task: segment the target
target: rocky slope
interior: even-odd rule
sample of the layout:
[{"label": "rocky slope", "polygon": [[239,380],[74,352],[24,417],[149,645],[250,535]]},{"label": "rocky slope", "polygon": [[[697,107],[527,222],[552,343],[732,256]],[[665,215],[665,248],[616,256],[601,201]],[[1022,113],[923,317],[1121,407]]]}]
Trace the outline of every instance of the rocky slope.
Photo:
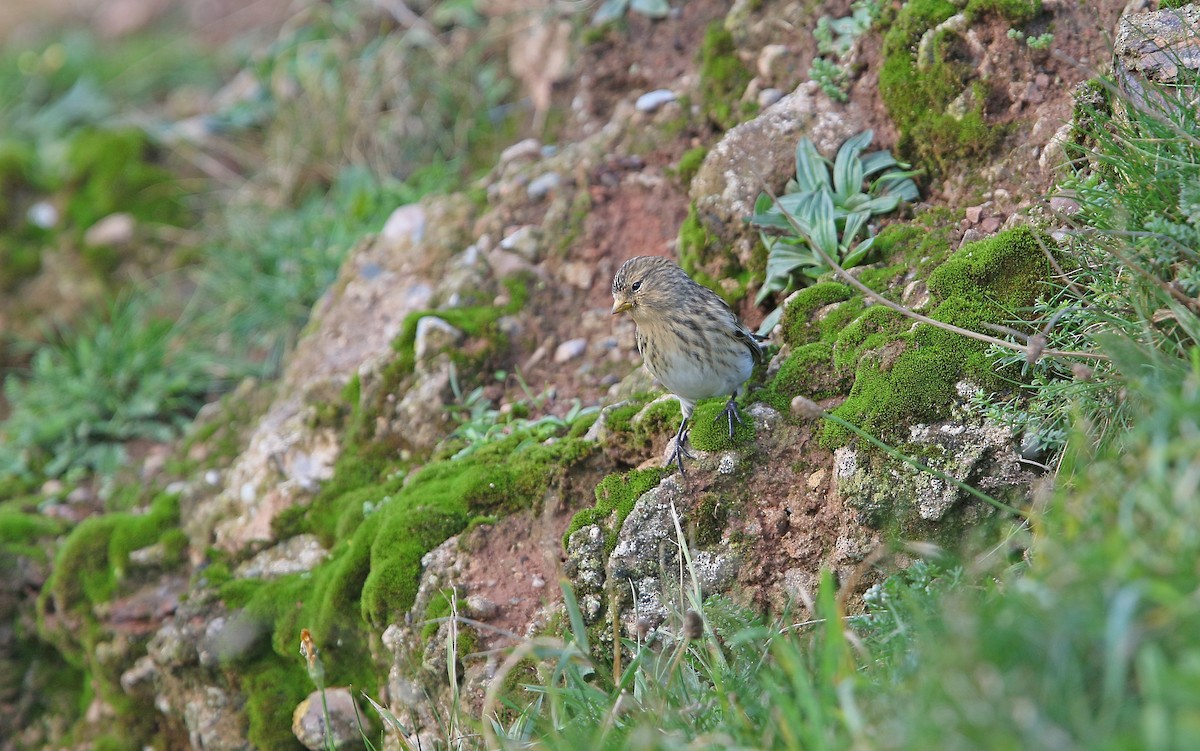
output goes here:
[{"label": "rocky slope", "polygon": [[[313,675],[299,653],[302,631],[319,647],[324,685],[354,690],[330,695],[335,725],[351,716],[360,689],[391,710],[404,729],[386,733],[388,748],[434,742],[456,697],[477,712],[505,647],[561,626],[562,582],[571,585],[589,625],[602,642],[670,617],[682,587],[677,531],[686,540],[700,589],[765,611],[808,605],[825,568],[859,592],[905,562],[905,545],[921,541],[954,547],[971,535],[997,535],[1013,519],[953,483],[969,483],[1013,506],[1027,504],[1038,473],[1008,428],[986,421],[972,404],[978,390],[1001,388],[979,344],[906,319],[831,277],[791,295],[770,341],[772,358],[743,402],[746,424],[731,440],[711,424],[719,403],[700,405],[692,438],[696,456],[686,476],[659,468],[680,413],[639,368],[631,321],[610,317],[609,280],[623,260],[639,254],[673,255],[756,325],[770,308],[753,305],[766,254],[746,219],[764,185],[778,192],[794,173],[796,143],[807,136],[826,157],[848,136],[874,128],[877,148],[893,148],[923,168],[921,203],[882,219],[872,262],[852,272],[866,285],[936,320],[975,328],[1033,302],[1052,270],[1042,249],[1056,227],[1046,195],[1063,158],[1076,85],[1110,60],[1104,36],[1117,28],[1122,2],[891,2],[886,26],[853,38],[841,61],[846,102],[805,78],[820,48],[809,31],[822,15],[847,16],[849,3],[721,3],[697,0],[654,22],[632,12],[621,26],[580,35],[550,7],[539,43],[563,50],[539,67],[512,55],[536,106],[564,113],[558,142],[521,141],[508,147],[477,190],[399,207],[377,234],[360,239],[274,384],[248,383],[203,411],[183,451],[226,458],[167,487],[146,510],[89,518],[60,540],[49,563],[18,556],[0,604],[20,630],[39,632],[49,656],[91,686],[77,739],[117,734],[175,749],[320,748],[312,719]],[[938,470],[921,472],[835,424],[792,412],[796,396],[806,397]],[[53,718],[22,726],[20,709],[0,732],[6,748],[40,747],[65,737]],[[14,708],[32,705],[40,687],[27,682],[0,699]],[[1055,55],[1022,41],[1052,31]],[[1123,70],[1149,71],[1126,42]]]}]

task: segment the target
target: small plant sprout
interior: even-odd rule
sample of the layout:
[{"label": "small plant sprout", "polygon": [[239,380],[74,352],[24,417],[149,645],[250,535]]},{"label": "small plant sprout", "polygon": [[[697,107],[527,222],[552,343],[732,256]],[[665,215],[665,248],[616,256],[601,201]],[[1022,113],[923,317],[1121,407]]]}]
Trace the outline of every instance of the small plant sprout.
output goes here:
[{"label": "small plant sprout", "polygon": [[1024,41],[1027,47],[1033,50],[1047,50],[1054,39],[1054,34],[1049,32],[1034,36],[1028,36],[1023,32],[1015,28],[1007,30],[1007,37],[1018,42]]},{"label": "small plant sprout", "polygon": [[[796,149],[796,177],[787,184],[784,194],[776,200],[766,193],[760,194],[749,222],[760,229],[760,236],[768,252],[766,279],[756,298],[758,304],[774,293],[805,285],[832,270],[822,256],[835,259],[842,268],[854,267],[866,259],[874,239],[867,222],[873,217],[895,211],[902,201],[915,201],[920,195],[911,177],[917,173],[898,161],[887,150],[861,155],[874,136],[869,129],[846,140],[832,163],[820,155],[810,139],[802,138]],[[767,316],[759,333],[769,332],[778,320],[782,309],[778,308]]]}]

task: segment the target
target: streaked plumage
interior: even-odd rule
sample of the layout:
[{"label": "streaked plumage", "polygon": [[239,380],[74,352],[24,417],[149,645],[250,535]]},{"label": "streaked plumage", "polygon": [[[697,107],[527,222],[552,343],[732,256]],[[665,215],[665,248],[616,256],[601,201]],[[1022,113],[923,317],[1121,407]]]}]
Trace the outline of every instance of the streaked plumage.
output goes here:
[{"label": "streaked plumage", "polygon": [[697,401],[717,396],[729,395],[725,410],[731,438],[734,420],[741,421],[734,399],[763,356],[757,337],[742,324],[719,296],[690,278],[678,265],[666,258],[654,256],[640,256],[628,260],[617,272],[612,283],[613,315],[628,311],[637,326],[636,342],[648,371],[680,401],[683,416],[671,459],[681,470],[688,425]]}]

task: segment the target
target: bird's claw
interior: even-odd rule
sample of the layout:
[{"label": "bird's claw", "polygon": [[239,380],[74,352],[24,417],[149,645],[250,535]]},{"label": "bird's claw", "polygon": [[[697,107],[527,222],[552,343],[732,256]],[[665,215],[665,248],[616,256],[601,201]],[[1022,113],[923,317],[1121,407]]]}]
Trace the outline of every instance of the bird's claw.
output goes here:
[{"label": "bird's claw", "polygon": [[686,431],[677,435],[675,439],[674,448],[665,466],[669,466],[675,464],[678,468],[681,475],[686,475],[683,462],[683,458],[693,459],[694,457],[684,446],[690,431]]},{"label": "bird's claw", "polygon": [[728,421],[729,438],[732,440],[734,436],[734,425],[735,419],[738,425],[744,424],[736,405],[735,401],[731,398],[726,404],[724,410],[716,415],[713,420],[714,424],[724,416]]}]

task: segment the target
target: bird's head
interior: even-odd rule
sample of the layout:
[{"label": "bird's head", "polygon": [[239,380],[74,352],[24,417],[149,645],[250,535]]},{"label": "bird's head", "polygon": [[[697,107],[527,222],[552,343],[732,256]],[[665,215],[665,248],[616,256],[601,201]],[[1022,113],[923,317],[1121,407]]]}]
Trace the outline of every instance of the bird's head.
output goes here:
[{"label": "bird's head", "polygon": [[671,308],[671,296],[679,292],[678,283],[689,281],[685,272],[667,258],[656,256],[640,256],[629,259],[621,266],[614,277],[612,285],[613,306],[612,315],[628,311],[635,319]]}]

